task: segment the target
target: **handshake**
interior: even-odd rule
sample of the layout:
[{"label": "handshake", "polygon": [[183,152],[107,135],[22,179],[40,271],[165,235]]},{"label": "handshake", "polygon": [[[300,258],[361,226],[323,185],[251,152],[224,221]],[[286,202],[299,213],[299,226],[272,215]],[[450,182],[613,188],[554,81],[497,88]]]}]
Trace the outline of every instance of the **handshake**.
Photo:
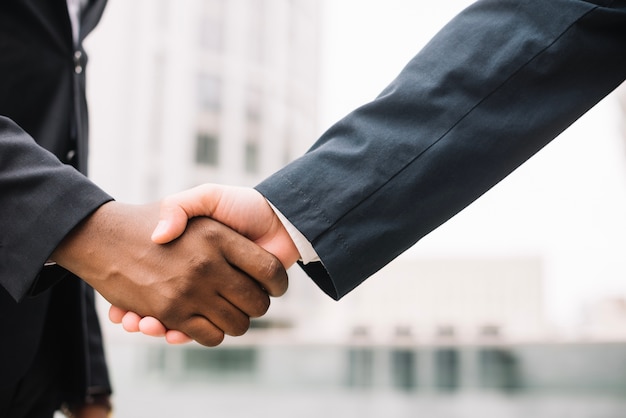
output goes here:
[{"label": "handshake", "polygon": [[207,346],[215,346],[221,343],[226,335],[238,336],[244,334],[250,326],[250,318],[262,316],[269,308],[271,296],[281,296],[287,290],[288,282],[286,270],[298,260],[299,253],[287,231],[264,197],[254,189],[207,184],[165,198],[160,204],[130,205],[112,201],[103,205],[66,236],[51,256],[51,260],[82,278],[112,304],[109,315],[113,322],[122,324],[127,331],[141,331],[148,335],[163,336],[171,343],[180,343],[192,340]]}]

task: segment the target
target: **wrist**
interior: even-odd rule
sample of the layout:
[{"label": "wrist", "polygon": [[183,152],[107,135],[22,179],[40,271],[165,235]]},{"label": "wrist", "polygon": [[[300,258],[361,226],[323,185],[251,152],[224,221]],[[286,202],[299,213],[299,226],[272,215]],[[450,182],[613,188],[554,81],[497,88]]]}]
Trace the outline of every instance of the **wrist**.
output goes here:
[{"label": "wrist", "polygon": [[50,256],[50,260],[80,277],[98,290],[97,283],[107,280],[111,275],[116,276],[120,269],[127,265],[139,255],[133,253],[134,245],[138,242],[145,244],[149,243],[149,232],[152,225],[149,214],[145,210],[148,206],[144,205],[138,206],[124,204],[115,201],[111,201],[104,204],[81,222],[64,238]]},{"label": "wrist", "polygon": [[319,261],[319,258],[312,245],[302,233],[270,202],[266,200],[276,217],[276,221],[280,226],[277,235],[280,238],[276,241],[281,245],[271,251],[283,264],[285,268],[289,268],[299,260],[303,261],[305,264],[314,261]]},{"label": "wrist", "polygon": [[112,209],[116,206],[116,202],[112,201],[104,204],[97,209],[90,215],[77,224],[64,238],[57,246],[50,256],[47,263],[55,263],[77,274],[80,261],[93,254],[98,245],[94,245],[94,241],[104,238],[103,227],[108,222],[105,220],[111,217]]}]

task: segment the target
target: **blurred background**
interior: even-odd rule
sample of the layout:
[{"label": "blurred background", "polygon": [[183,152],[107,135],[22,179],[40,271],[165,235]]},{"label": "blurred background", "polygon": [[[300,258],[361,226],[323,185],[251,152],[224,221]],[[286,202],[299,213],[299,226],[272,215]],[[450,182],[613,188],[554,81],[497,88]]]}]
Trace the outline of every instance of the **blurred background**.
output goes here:
[{"label": "blurred background", "polygon": [[[220,348],[208,349],[198,345],[168,346],[161,340],[126,333],[106,320],[107,302],[99,300],[114,386],[116,417],[358,417],[538,417],[626,417],[626,150],[624,92],[617,90],[536,156],[476,202],[339,302],[331,301],[297,268],[290,270],[290,289],[284,298],[273,299],[269,314],[252,322],[252,328],[244,337],[228,338]],[[471,1],[377,0],[110,0],[103,21],[87,42],[90,59],[88,91],[92,121],[92,178],[122,202],[149,202],[200,183],[213,182],[251,186],[304,152],[326,128],[356,107],[373,99],[432,36]]]}]

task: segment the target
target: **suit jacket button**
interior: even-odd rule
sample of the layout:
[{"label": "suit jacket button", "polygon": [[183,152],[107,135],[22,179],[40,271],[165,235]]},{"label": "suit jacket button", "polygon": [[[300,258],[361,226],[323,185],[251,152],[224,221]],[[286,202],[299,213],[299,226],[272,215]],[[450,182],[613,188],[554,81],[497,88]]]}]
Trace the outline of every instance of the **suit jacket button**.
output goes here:
[{"label": "suit jacket button", "polygon": [[83,71],[82,57],[83,55],[81,51],[78,50],[74,52],[74,70],[76,74],[81,74]]}]

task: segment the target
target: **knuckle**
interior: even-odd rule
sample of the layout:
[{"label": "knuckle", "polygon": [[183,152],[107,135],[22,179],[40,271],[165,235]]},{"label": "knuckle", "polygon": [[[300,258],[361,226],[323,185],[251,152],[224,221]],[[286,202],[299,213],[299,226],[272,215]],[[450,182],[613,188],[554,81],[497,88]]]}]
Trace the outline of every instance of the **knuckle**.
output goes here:
[{"label": "knuckle", "polygon": [[181,318],[180,311],[177,304],[169,303],[164,303],[157,308],[157,312],[154,316],[160,320],[168,329],[176,329],[180,326],[181,322]]},{"label": "knuckle", "polygon": [[278,259],[274,257],[271,257],[265,262],[263,270],[262,283],[270,295],[275,296],[281,296],[286,292],[288,285],[288,279],[287,274],[283,266]]},{"label": "knuckle", "polygon": [[257,298],[256,303],[252,307],[250,312],[250,316],[254,318],[262,316],[266,314],[269,309],[270,305],[270,298],[266,295],[263,296],[265,297]]},{"label": "knuckle", "polygon": [[222,231],[218,223],[208,218],[195,218],[194,222],[201,230],[204,240],[211,243],[206,245],[214,245],[223,241],[224,239]]},{"label": "knuckle", "polygon": [[233,336],[239,336],[245,334],[250,326],[250,319],[247,315],[235,307],[230,305],[225,305],[218,311],[215,314],[210,316],[212,322],[222,330],[225,334]]},{"label": "knuckle", "polygon": [[241,336],[245,334],[248,330],[250,326],[250,318],[246,316],[240,320],[236,325],[234,325],[232,330],[230,330],[229,335],[234,336]]},{"label": "knuckle", "polygon": [[[194,257],[188,261],[188,267],[193,277],[202,276],[209,276],[217,271],[218,265],[216,261],[207,255]],[[191,282],[186,285],[186,288],[193,290],[195,289],[194,283]]]},{"label": "knuckle", "polygon": [[160,210],[168,210],[172,208],[177,206],[178,203],[176,199],[172,196],[165,196],[161,201],[159,207],[160,205]]},{"label": "knuckle", "polygon": [[196,337],[192,337],[200,344],[204,346],[210,347],[214,347],[220,345],[223,341],[225,337],[224,333],[220,331],[210,333],[209,335],[204,335]]},{"label": "knuckle", "polygon": [[219,345],[224,340],[225,336],[223,331],[205,318],[195,315],[186,320],[180,330],[194,340],[203,346],[212,347]]}]

